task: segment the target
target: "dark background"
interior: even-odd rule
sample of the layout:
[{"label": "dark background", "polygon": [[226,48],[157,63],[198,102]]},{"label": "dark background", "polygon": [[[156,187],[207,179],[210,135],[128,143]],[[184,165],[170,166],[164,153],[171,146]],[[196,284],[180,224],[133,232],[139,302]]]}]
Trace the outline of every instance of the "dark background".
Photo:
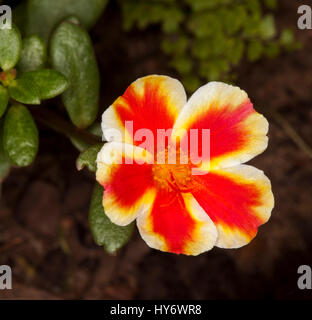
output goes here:
[{"label": "dark background", "polygon": [[[312,30],[301,31],[297,29],[297,8],[304,1],[281,0],[276,19],[279,28],[290,27],[303,45],[303,49],[292,53],[285,53],[274,60],[261,60],[256,63],[241,63],[237,83],[248,92],[257,110],[266,116],[270,123],[270,142],[267,150],[249,163],[263,170],[271,178],[276,204],[271,220],[259,229],[259,234],[249,245],[237,250],[214,249],[197,257],[177,256],[150,249],[135,231],[131,241],[113,257],[94,244],[88,224],[88,212],[94,177],[86,170],[78,173],[74,164],[79,153],[66,138],[41,125],[39,155],[30,168],[13,169],[3,185],[0,207],[0,264],[9,264],[13,270],[13,290],[0,291],[0,299],[196,299],[312,299],[312,290],[299,290],[297,286],[297,268],[304,263],[312,266],[312,176],[311,155],[293,142],[291,126],[311,147],[312,143]],[[122,30],[120,11],[116,5],[110,3],[91,33],[101,73],[101,111],[107,108],[137,77],[155,73],[176,76],[167,66],[167,58],[160,49],[161,31],[155,27],[142,32],[137,30],[127,33]],[[277,110],[283,116],[283,121],[274,114]]]}]

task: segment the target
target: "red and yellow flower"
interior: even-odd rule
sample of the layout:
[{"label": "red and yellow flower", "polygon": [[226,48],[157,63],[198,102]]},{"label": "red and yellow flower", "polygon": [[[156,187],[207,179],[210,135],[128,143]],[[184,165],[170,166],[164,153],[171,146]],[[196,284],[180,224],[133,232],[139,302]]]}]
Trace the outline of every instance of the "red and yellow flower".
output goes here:
[{"label": "red and yellow flower", "polygon": [[[252,166],[243,164],[264,151],[267,146],[268,122],[262,115],[256,112],[245,91],[233,86],[218,82],[211,82],[198,89],[188,101],[183,87],[179,81],[166,76],[151,75],[137,80],[104,112],[102,119],[102,127],[104,134],[107,130],[116,129],[121,133],[120,137],[114,137],[112,141],[105,144],[97,158],[97,180],[104,188],[103,204],[105,212],[113,223],[123,226],[130,223],[136,219],[138,228],[142,237],[150,247],[164,251],[180,254],[197,255],[214,247],[231,248],[238,248],[248,243],[256,236],[257,228],[269,219],[274,203],[270,182],[263,172]],[[177,158],[181,159],[180,154],[185,141],[191,129],[210,129],[210,157],[195,165],[188,161],[178,161],[174,164],[161,164],[155,161],[157,153],[162,152],[167,160],[170,153],[170,143],[174,140],[180,147],[177,152]],[[156,143],[150,148],[142,149],[124,123],[132,120],[134,133],[143,128],[149,129],[156,138],[158,129],[172,129],[168,144],[161,150],[154,150]],[[183,156],[189,159],[190,153],[187,148]],[[200,174],[193,175],[192,170],[195,166]],[[135,158],[131,165],[130,158]],[[106,159],[112,160],[109,164]]]}]

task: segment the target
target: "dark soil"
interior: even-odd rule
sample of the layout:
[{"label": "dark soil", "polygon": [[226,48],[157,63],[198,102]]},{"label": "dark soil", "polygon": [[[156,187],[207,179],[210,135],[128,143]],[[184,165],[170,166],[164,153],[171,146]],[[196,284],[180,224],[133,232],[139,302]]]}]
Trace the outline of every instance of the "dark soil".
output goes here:
[{"label": "dark soil", "polygon": [[[7,264],[13,268],[13,290],[0,290],[0,299],[194,299],[303,299],[312,299],[312,292],[308,290],[300,291],[297,286],[297,268],[304,263],[312,266],[312,160],[304,150],[294,143],[285,127],[281,125],[272,111],[278,111],[282,116],[308,144],[312,145],[312,31],[297,31],[297,8],[303,1],[280,1],[281,5],[276,15],[279,27],[291,27],[305,47],[300,51],[283,54],[276,60],[262,60],[255,64],[243,63],[239,71],[238,82],[249,94],[257,109],[266,115],[270,122],[270,141],[268,149],[250,163],[265,171],[272,181],[276,204],[271,220],[259,229],[259,234],[249,245],[237,250],[216,249],[196,257],[179,256],[160,252],[149,248],[136,232],[130,242],[115,256],[110,256],[94,243],[88,224],[88,212],[94,177],[87,171],[77,172],[74,161],[79,154],[68,139],[42,126],[39,155],[31,168],[13,169],[4,183],[0,207],[0,265]],[[122,31],[120,14],[117,8],[111,4],[91,33],[101,71],[102,82],[101,111],[110,105],[136,77],[154,73],[176,75],[167,69],[167,59],[159,48],[161,34],[157,27],[143,32],[135,31],[126,34]]]}]

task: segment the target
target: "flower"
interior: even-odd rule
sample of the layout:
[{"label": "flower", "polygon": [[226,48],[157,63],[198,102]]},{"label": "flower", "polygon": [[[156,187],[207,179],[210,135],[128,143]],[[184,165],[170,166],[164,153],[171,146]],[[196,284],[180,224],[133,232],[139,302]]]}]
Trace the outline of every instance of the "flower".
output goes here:
[{"label": "flower", "polygon": [[[198,89],[187,102],[183,86],[179,81],[166,76],[153,75],[137,79],[102,115],[102,129],[105,137],[110,141],[104,145],[97,157],[97,166],[96,179],[104,187],[103,204],[105,212],[113,223],[123,226],[130,223],[136,219],[138,229],[142,237],[150,247],[164,251],[179,254],[196,255],[209,250],[215,246],[225,248],[237,248],[247,244],[256,236],[258,227],[269,219],[274,203],[270,182],[263,172],[252,166],[243,164],[265,150],[268,143],[268,122],[263,116],[255,111],[245,91],[233,86],[219,82],[211,82]],[[193,129],[201,130],[210,129],[210,155],[202,155],[200,163],[195,164],[189,160],[192,154],[188,137]],[[160,148],[156,148],[159,139],[157,135],[160,129],[170,131],[169,140]],[[146,130],[158,139],[154,143],[143,141],[142,135]],[[157,157],[167,160],[173,155],[176,163],[159,162]],[[197,138],[199,152],[204,149],[206,142]],[[174,141],[178,147],[172,149]]]}]

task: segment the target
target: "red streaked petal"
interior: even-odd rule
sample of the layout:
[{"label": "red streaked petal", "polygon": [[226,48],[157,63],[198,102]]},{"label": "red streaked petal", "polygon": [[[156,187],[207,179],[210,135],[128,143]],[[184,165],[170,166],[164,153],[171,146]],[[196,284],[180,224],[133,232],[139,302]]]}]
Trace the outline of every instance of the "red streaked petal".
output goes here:
[{"label": "red streaked petal", "polygon": [[[263,116],[255,111],[245,91],[233,86],[218,82],[211,82],[196,91],[182,110],[174,126],[173,135],[173,139],[180,136],[179,132],[188,132],[192,129],[198,129],[200,134],[202,129],[210,129],[210,152],[211,168],[228,167],[243,163],[249,160],[266,149],[267,143],[268,122]],[[199,138],[199,144],[198,149],[202,151],[201,138]],[[209,165],[205,162],[203,168],[207,168]],[[203,159],[204,162],[210,159]]]},{"label": "red streaked petal", "polygon": [[[122,141],[138,145],[142,142],[133,143],[133,135],[140,129],[150,129],[156,138],[158,129],[172,129],[175,121],[180,111],[186,102],[186,94],[182,85],[178,80],[166,76],[152,75],[138,79],[129,86],[123,95],[116,100],[103,114],[102,119],[102,128],[104,135],[108,140],[111,135],[113,141]],[[133,121],[133,129],[125,129],[125,121]],[[120,133],[120,138],[110,134],[112,128],[117,129]]]},{"label": "red streaked petal", "polygon": [[163,251],[179,254],[196,255],[209,250],[214,246],[217,238],[217,232],[215,227],[211,220],[191,194],[183,194],[163,192],[158,192],[153,206],[150,212],[146,212],[144,215],[140,215],[137,219],[138,228],[142,237],[150,247]]},{"label": "red streaked petal", "polygon": [[225,248],[235,248],[240,247],[248,243],[256,236],[257,228],[269,219],[274,203],[273,195],[271,191],[271,185],[269,180],[262,171],[247,165],[240,165],[234,167],[216,170],[205,175],[197,176],[193,176],[193,182],[192,193],[200,205],[206,212],[217,227],[218,233],[218,239],[216,245]]},{"label": "red streaked petal", "polygon": [[[133,221],[137,216],[149,210],[153,203],[155,196],[155,190],[152,185],[152,179],[151,165],[149,165],[147,160],[150,155],[144,150],[134,146],[117,142],[112,142],[104,145],[97,157],[97,166],[96,179],[104,188],[103,204],[105,212],[112,222],[118,225],[126,225]],[[130,159],[134,159],[132,165]]]}]

